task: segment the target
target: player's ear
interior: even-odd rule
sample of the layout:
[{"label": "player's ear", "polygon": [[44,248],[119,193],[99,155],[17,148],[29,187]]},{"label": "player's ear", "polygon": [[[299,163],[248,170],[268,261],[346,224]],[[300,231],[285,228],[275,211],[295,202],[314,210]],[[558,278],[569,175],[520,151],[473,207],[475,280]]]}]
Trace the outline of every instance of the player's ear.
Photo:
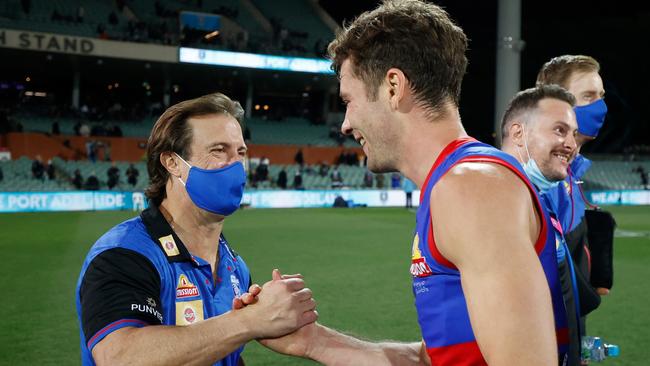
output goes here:
[{"label": "player's ear", "polygon": [[168,171],[170,175],[177,177],[181,177],[182,167],[180,159],[174,152],[168,151],[160,154],[160,162],[163,167]]},{"label": "player's ear", "polygon": [[387,88],[388,91],[390,104],[391,108],[395,110],[399,108],[399,104],[405,97],[408,90],[408,80],[405,75],[400,69],[396,68],[390,68],[386,73],[384,80],[384,84]]},{"label": "player's ear", "polygon": [[508,130],[509,135],[516,146],[520,146],[520,147],[524,146],[524,127],[522,122],[516,121],[510,125],[510,126]]}]

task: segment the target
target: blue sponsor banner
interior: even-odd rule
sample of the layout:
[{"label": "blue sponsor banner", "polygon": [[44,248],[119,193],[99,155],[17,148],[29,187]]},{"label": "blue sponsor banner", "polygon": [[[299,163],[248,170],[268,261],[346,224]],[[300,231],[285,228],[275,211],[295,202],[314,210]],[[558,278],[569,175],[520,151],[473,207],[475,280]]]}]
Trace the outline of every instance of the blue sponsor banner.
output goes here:
[{"label": "blue sponsor banner", "polygon": [[587,194],[589,201],[597,205],[650,205],[650,190],[601,190],[599,191],[588,191]]},{"label": "blue sponsor banner", "polygon": [[94,192],[82,191],[72,191],[68,192],[0,192],[0,212],[37,212],[60,211],[83,211],[106,210],[140,210],[146,208],[146,201],[143,192],[92,191]]}]

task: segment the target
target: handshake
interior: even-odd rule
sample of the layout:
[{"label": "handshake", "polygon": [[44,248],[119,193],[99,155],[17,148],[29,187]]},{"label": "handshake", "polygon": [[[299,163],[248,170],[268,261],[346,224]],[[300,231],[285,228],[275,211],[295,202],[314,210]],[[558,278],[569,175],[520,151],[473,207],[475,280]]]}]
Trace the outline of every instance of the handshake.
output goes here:
[{"label": "handshake", "polygon": [[240,312],[245,328],[253,330],[254,337],[263,345],[277,352],[306,358],[309,352],[310,339],[314,334],[315,323],[318,317],[315,301],[312,297],[312,291],[306,287],[301,274],[283,275],[275,268],[272,273],[272,280],[267,282],[262,286],[255,284],[251,285],[248,291],[240,296],[233,299],[232,312]]}]

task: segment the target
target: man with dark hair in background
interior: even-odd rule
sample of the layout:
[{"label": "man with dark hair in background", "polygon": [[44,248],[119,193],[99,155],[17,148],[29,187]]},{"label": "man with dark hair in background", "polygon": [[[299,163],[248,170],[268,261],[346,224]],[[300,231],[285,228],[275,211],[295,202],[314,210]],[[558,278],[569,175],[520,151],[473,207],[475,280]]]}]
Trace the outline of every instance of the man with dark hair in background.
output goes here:
[{"label": "man with dark hair in background", "polygon": [[367,342],[340,333],[319,324],[309,325],[288,336],[264,341],[265,345],[283,353],[305,357],[327,364],[374,365],[553,365],[564,360],[566,343],[555,335],[566,333],[566,319],[558,275],[554,234],[545,228],[550,225],[548,213],[539,203],[536,191],[515,159],[509,155],[467,136],[461,123],[458,109],[461,83],[466,70],[467,37],[441,7],[418,0],[384,1],[377,9],[364,13],[343,29],[327,49],[340,80],[340,94],[347,107],[342,132],[355,138],[363,148],[370,170],[376,173],[399,171],[421,187],[421,204],[416,217],[416,229],[411,248],[412,262],[410,268],[422,341],[413,343]]},{"label": "man with dark hair in background", "polygon": [[556,208],[548,198],[547,192],[554,189],[567,177],[569,162],[577,150],[577,124],[574,111],[575,99],[573,95],[558,85],[541,85],[517,93],[510,102],[506,110],[501,124],[502,150],[516,158],[522,165],[528,177],[538,190],[542,198],[542,203],[551,214],[551,225],[548,229],[554,232],[556,239],[557,258],[567,318],[569,343],[568,356],[568,366],[578,366],[582,363],[580,357],[581,337],[579,326],[579,313],[576,300],[577,289],[572,277],[572,264],[562,229],[557,218]]},{"label": "man with dark hair in background", "polygon": [[117,167],[115,162],[112,162],[111,165],[107,171],[107,185],[109,189],[110,190],[111,190],[118,184],[119,180],[119,168]]},{"label": "man with dark hair in background", "polygon": [[249,270],[242,258],[233,250],[222,233],[225,219],[239,208],[246,179],[243,162],[247,151],[240,125],[243,112],[239,104],[222,94],[212,94],[179,103],[165,111],[155,124],[147,144],[147,164],[150,180],[146,194],[150,201],[149,208],[136,217],[112,228],[95,243],[84,262],[77,284],[76,303],[80,326],[82,365],[128,364],[175,365],[193,364],[240,365],[243,346],[250,340],[284,335],[316,320],[315,303],[299,275],[282,276],[277,269],[263,288],[251,284]]}]

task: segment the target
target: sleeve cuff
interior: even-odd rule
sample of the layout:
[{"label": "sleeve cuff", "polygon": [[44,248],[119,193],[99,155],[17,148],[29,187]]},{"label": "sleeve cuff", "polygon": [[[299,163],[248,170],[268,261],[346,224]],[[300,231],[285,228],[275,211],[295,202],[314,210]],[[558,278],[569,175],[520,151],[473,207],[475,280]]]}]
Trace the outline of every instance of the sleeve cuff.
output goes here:
[{"label": "sleeve cuff", "polygon": [[92,351],[92,350],[96,344],[109,334],[119,329],[126,327],[143,327],[149,325],[148,323],[138,319],[122,319],[111,323],[106,326],[99,331],[89,339],[87,343],[87,347],[88,351]]}]

